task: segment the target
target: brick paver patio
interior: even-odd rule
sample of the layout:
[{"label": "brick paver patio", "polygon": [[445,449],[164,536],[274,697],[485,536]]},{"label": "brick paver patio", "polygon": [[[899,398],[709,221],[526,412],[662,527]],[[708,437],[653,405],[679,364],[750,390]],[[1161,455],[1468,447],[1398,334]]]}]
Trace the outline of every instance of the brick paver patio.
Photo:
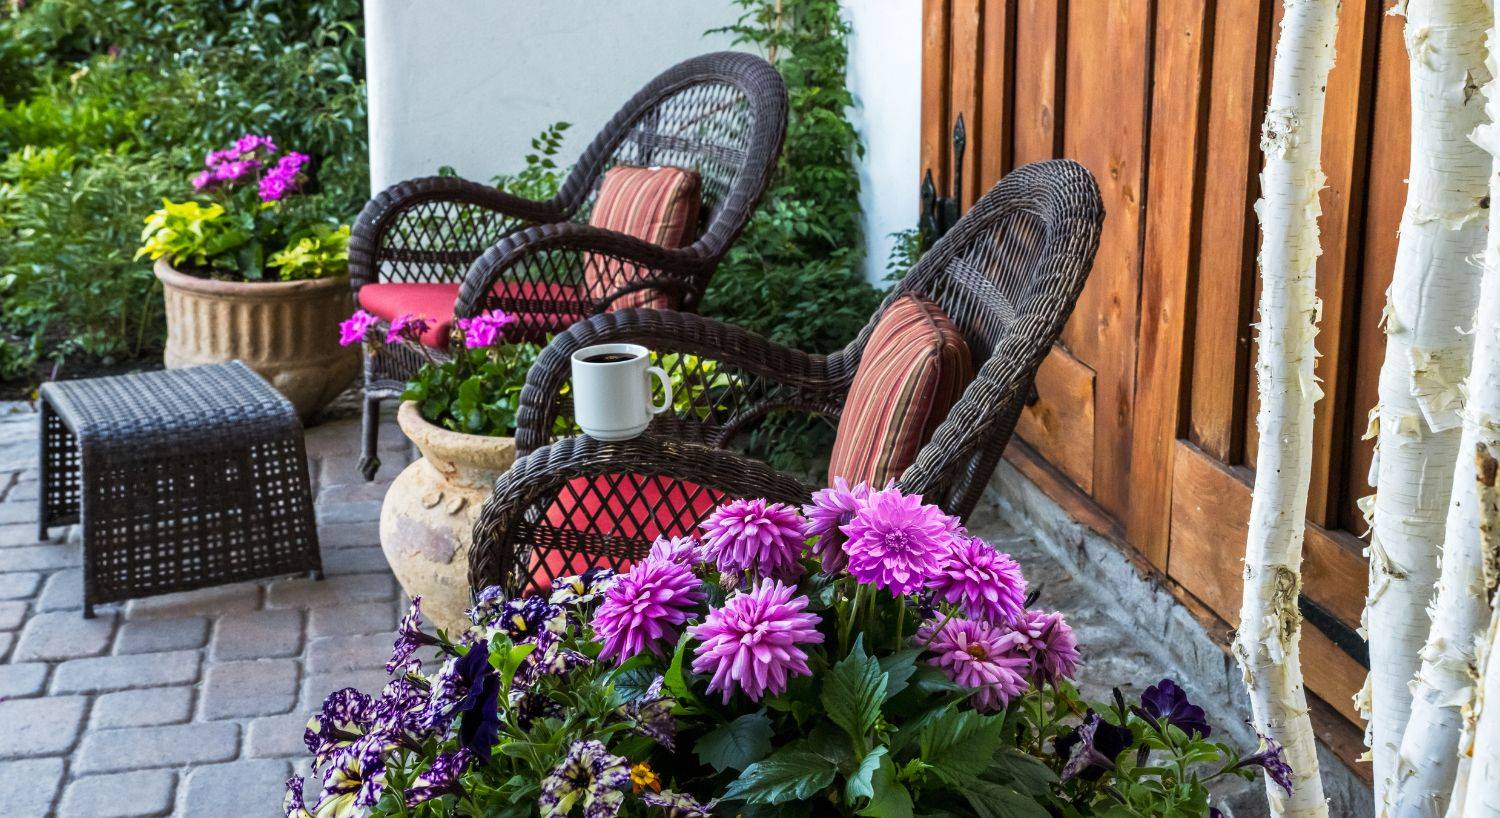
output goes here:
[{"label": "brick paver patio", "polygon": [[405,439],[394,425],[382,430],[382,480],[365,484],[357,474],[358,419],[334,420],[308,430],[307,440],[326,578],[318,583],[301,577],[249,582],[98,607],[93,621],[81,618],[81,554],[76,527],[55,530],[51,541],[37,542],[35,531],[37,489],[35,415],[12,407],[0,416],[0,813],[9,818],[40,816],[278,816],[285,778],[308,765],[301,737],[307,715],[329,691],[351,684],[370,691],[383,685],[395,622],[406,603],[379,550],[377,520],[387,484],[411,458]]}]

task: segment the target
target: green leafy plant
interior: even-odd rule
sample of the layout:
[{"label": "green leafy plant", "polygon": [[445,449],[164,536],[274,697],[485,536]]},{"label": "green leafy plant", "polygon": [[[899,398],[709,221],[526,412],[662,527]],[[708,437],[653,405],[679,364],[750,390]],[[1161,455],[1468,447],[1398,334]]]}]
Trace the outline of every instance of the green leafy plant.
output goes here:
[{"label": "green leafy plant", "polygon": [[317,224],[308,229],[293,234],[287,247],[271,256],[267,261],[268,266],[278,268],[282,280],[292,280],[316,278],[343,273],[348,269],[350,230],[348,225],[333,226],[326,224]]},{"label": "green leafy plant", "polygon": [[141,237],[142,244],[135,257],[149,257],[152,261],[166,257],[172,264],[204,269],[224,265],[234,258],[231,254],[250,240],[250,234],[237,226],[221,204],[190,201],[176,203],[163,198],[163,207],[146,217],[144,230]]},{"label": "green leafy plant", "polygon": [[[814,352],[833,352],[854,338],[879,302],[880,293],[863,278],[857,160],[864,151],[846,112],[855,103],[846,85],[848,24],[841,16],[838,0],[737,0],[745,13],[728,29],[737,42],[759,46],[782,74],[789,93],[789,117],[785,143],[772,182],[745,232],[727,254],[706,294],[703,311],[791,346]],[[774,414],[750,435],[748,450],[780,467],[798,470],[814,469],[813,454],[829,450],[833,426],[821,420]]]},{"label": "green leafy plant", "polygon": [[525,156],[523,169],[514,173],[497,175],[492,182],[498,187],[520,197],[535,200],[546,200],[556,195],[567,170],[558,166],[556,158],[560,152],[565,133],[571,127],[571,123],[560,121],[547,126],[530,141],[531,151]]}]

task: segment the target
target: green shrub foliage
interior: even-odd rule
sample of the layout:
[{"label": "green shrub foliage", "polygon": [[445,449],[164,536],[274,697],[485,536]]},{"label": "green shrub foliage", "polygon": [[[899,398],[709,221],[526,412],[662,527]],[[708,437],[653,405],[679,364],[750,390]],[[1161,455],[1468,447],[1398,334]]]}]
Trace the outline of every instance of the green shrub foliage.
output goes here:
[{"label": "green shrub foliage", "polygon": [[[879,302],[880,293],[865,280],[860,269],[863,252],[856,162],[864,150],[845,112],[854,102],[846,83],[848,23],[841,17],[837,0],[738,0],[745,11],[737,23],[727,29],[741,43],[757,44],[782,74],[790,96],[787,139],[773,181],[746,232],[724,259],[705,300],[704,313],[745,327],[782,343],[812,352],[832,352],[853,339]],[[808,468],[808,454],[828,451],[832,429],[827,423],[788,416],[773,416],[751,437],[751,450],[783,468]]]},{"label": "green shrub foliage", "polygon": [[35,0],[0,5],[0,380],[26,376],[39,357],[67,362],[131,358],[156,352],[163,334],[161,298],[147,262],[132,259],[145,214],[203,165],[205,152],[246,132],[264,133],[313,157],[315,208],[327,221],[349,221],[368,193],[362,13],[358,0]]}]

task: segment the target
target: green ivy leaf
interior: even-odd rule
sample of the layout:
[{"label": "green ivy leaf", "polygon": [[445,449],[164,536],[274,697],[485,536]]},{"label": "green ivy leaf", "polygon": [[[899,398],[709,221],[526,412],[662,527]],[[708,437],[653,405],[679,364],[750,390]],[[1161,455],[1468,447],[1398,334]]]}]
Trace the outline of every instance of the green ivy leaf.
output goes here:
[{"label": "green ivy leaf", "polygon": [[769,718],[762,712],[744,715],[705,734],[694,746],[694,751],[702,762],[711,766],[719,773],[727,769],[744,770],[750,765],[766,757],[772,750],[771,739],[773,731]]},{"label": "green ivy leaf", "polygon": [[861,636],[855,643],[849,655],[832,667],[823,682],[821,700],[830,719],[842,727],[858,743],[863,742],[866,735],[875,725],[880,715],[880,705],[885,700],[889,679],[876,659],[865,654]]},{"label": "green ivy leaf", "polygon": [[724,795],[724,800],[741,800],[753,804],[778,804],[809,799],[832,783],[837,769],[832,762],[817,754],[793,745],[782,749],[765,759],[752,764],[729,786]]}]

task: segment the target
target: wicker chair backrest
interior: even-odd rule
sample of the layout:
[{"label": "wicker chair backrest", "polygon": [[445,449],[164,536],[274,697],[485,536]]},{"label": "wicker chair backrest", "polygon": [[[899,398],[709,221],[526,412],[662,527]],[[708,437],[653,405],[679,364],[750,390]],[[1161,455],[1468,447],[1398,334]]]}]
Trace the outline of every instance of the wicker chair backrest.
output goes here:
[{"label": "wicker chair backrest", "polygon": [[758,56],[737,52],[719,52],[691,58],[667,70],[635,95],[602,130],[582,156],[558,193],[558,204],[577,221],[587,221],[605,171],[614,165],[672,166],[695,171],[701,179],[700,224],[693,247],[706,258],[717,259],[743,230],[774,168],[784,136],[787,104],[785,86],[775,68]]},{"label": "wicker chair backrest", "polygon": [[[1010,173],[977,202],[965,216],[923,256],[886,299],[880,313],[901,293],[919,292],[939,303],[965,336],[978,374],[899,482],[904,490],[919,492],[954,513],[965,517],[976,503],[1013,430],[1039,365],[1061,332],[1087,279],[1097,247],[1104,213],[1095,180],[1084,167],[1066,159],[1029,164]],[[879,317],[880,312],[842,354],[857,360]]]}]

